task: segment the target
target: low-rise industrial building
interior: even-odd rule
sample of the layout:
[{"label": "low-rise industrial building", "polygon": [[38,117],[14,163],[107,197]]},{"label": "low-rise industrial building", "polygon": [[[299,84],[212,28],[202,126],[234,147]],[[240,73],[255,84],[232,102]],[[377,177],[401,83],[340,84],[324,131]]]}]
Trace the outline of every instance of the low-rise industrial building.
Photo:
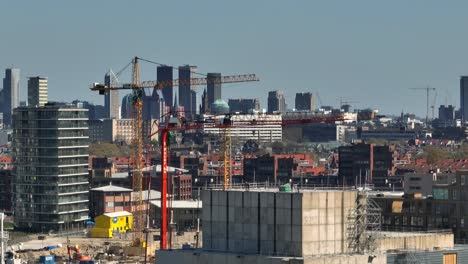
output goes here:
[{"label": "low-rise industrial building", "polygon": [[[202,215],[203,247],[197,249],[165,250],[156,252],[158,264],[175,263],[185,264],[202,263],[250,263],[289,264],[358,263],[391,264],[402,263],[468,263],[468,249],[464,247],[454,247],[453,235],[449,232],[415,233],[403,232],[384,232],[380,230],[380,209],[368,198],[368,193],[351,189],[339,190],[308,190],[304,189],[288,191],[288,188],[260,188],[252,189],[210,190],[202,192],[203,210]],[[425,258],[427,262],[418,262]]]}]

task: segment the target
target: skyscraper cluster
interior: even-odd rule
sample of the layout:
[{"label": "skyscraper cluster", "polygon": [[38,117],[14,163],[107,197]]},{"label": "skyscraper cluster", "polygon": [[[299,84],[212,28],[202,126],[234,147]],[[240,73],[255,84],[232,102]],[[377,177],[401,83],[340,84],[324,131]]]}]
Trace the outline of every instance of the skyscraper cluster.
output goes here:
[{"label": "skyscraper cluster", "polygon": [[[143,112],[144,119],[152,118],[157,119],[165,114],[169,111],[184,111],[183,116],[190,118],[194,118],[197,112],[198,105],[197,98],[197,94],[194,87],[191,83],[190,79],[194,78],[197,67],[192,65],[185,65],[178,67],[178,76],[179,82],[178,91],[178,95],[174,95],[174,91],[172,83],[174,79],[173,67],[164,65],[157,67],[157,81],[163,84],[161,91],[162,97],[160,97],[157,91],[153,90],[152,94],[144,97],[143,102],[144,107]],[[220,73],[208,73],[207,78],[208,82],[207,91],[205,90],[200,107],[200,113],[209,113],[211,106],[216,100],[221,99],[221,84],[218,80],[222,77]],[[122,101],[121,113],[123,118],[131,118],[131,97],[125,96]]]},{"label": "skyscraper cluster", "polygon": [[[3,89],[0,90],[0,112],[3,116],[3,124],[7,126],[12,126],[12,117],[14,109],[20,106],[20,69],[16,68],[7,68],[5,71],[5,76],[3,79]],[[48,103],[48,81],[47,77],[35,76],[37,77],[29,77],[27,83],[27,104],[30,106],[43,106]]]}]

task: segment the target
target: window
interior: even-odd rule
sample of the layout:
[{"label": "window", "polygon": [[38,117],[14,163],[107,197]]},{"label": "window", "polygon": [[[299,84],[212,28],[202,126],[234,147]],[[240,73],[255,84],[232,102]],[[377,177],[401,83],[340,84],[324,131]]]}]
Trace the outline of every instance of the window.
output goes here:
[{"label": "window", "polygon": [[114,202],[106,202],[106,207],[114,207]]},{"label": "window", "polygon": [[434,188],[433,191],[433,195],[434,199],[439,200],[447,200],[448,198],[448,189],[436,188]]}]

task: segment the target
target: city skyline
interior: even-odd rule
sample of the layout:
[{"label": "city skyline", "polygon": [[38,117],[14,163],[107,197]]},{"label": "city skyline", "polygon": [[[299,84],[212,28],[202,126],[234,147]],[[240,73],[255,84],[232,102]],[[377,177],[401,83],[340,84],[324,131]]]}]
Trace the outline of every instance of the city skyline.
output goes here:
[{"label": "city skyline", "polygon": [[[451,104],[459,108],[459,76],[468,74],[468,69],[464,63],[468,58],[463,51],[468,43],[468,38],[461,34],[468,19],[462,14],[468,4],[460,1],[447,3],[432,1],[393,1],[389,3],[376,3],[369,1],[350,3],[297,1],[293,4],[276,1],[242,4],[227,3],[223,12],[214,12],[211,1],[199,3],[189,3],[182,9],[175,3],[113,3],[113,12],[104,12],[108,7],[107,3],[69,4],[46,1],[41,3],[29,2],[8,2],[0,12],[0,23],[7,24],[18,17],[26,18],[12,28],[3,27],[0,33],[9,36],[9,41],[0,43],[0,68],[15,66],[22,70],[21,89],[25,91],[26,78],[32,76],[49,76],[51,101],[80,99],[103,104],[103,98],[95,96],[88,88],[90,83],[101,80],[107,69],[120,69],[135,55],[155,60],[174,66],[187,64],[196,65],[201,73],[218,72],[224,75],[248,73],[256,73],[262,81],[252,84],[223,85],[223,99],[244,97],[261,99],[261,105],[266,106],[267,91],[284,90],[288,106],[294,105],[294,95],[299,92],[318,92],[326,105],[339,105],[339,97],[360,102],[355,108],[377,107],[382,113],[398,114],[402,111],[424,116],[426,107],[423,93],[408,90],[408,88],[430,85],[439,89],[437,104]],[[155,67],[146,64],[142,68],[142,80],[156,80]],[[101,32],[114,36],[128,36],[110,45],[100,45],[101,41],[107,38]],[[133,11],[141,14],[133,21],[112,19],[122,17]],[[158,29],[156,34],[149,34],[157,24],[173,21],[164,31]],[[163,12],[154,19],[153,10],[179,10],[170,15]],[[25,40],[39,33],[42,41],[34,44]],[[45,10],[50,14],[38,20],[34,18]],[[194,27],[187,28],[185,21],[196,21]],[[198,100],[205,87],[197,87]],[[190,46],[186,45],[187,38],[196,39]],[[82,19],[84,15],[101,19]],[[216,35],[217,42],[209,40]],[[138,43],[132,43],[132,39],[138,39]],[[23,91],[21,100],[25,100]]]}]

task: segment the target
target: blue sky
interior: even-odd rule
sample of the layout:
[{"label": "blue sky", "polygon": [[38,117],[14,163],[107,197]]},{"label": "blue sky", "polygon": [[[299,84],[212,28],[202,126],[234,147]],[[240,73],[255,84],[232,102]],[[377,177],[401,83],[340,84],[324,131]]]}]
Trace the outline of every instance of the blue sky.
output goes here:
[{"label": "blue sky", "polygon": [[[267,91],[279,89],[286,93],[288,106],[293,107],[295,92],[318,92],[324,104],[339,105],[339,99],[357,101],[356,107],[377,107],[384,113],[399,114],[402,110],[424,116],[426,107],[424,92],[411,90],[407,88],[431,86],[438,88],[437,104],[450,103],[459,106],[459,75],[468,74],[468,15],[468,1],[399,0],[387,1],[366,0],[344,1],[325,0],[255,1],[242,0],[230,1],[201,0],[195,1],[51,1],[14,1],[0,0],[0,69],[15,66],[22,70],[22,96],[26,94],[26,76],[49,76],[49,99],[70,101],[77,98],[101,104],[104,100],[88,90],[89,83],[102,81],[107,68],[121,69],[134,55],[175,66],[185,64],[197,65],[200,72],[220,72],[226,75],[232,74],[255,73],[262,79],[260,83],[223,85],[223,99],[260,97],[262,107],[266,107]],[[142,63],[142,80],[156,79],[155,66]],[[130,71],[122,78],[129,80]]]}]

